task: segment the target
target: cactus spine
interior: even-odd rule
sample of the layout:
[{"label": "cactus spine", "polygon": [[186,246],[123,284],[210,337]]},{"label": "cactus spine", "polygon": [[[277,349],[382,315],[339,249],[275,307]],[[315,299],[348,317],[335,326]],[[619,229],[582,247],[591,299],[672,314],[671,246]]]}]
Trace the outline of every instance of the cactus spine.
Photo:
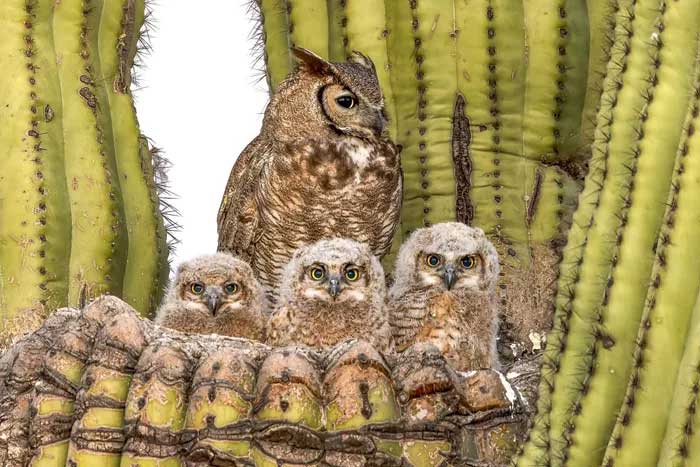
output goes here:
[{"label": "cactus spine", "polygon": [[[145,314],[156,306],[162,290],[168,248],[163,245],[165,225],[158,205],[158,194],[150,152],[143,150],[130,92],[131,71],[146,7],[141,0],[68,0],[57,2],[30,0],[14,0],[4,3],[0,12],[4,26],[0,63],[7,72],[0,80],[3,122],[0,132],[0,200],[0,327],[4,339],[32,325],[56,308],[105,293],[120,294]],[[144,289],[143,281],[154,285]]]}]

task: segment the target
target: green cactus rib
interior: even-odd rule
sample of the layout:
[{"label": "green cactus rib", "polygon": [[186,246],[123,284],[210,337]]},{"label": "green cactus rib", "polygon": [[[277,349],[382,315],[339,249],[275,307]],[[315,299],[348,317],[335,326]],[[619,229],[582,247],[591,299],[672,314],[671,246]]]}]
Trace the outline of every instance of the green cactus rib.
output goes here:
[{"label": "green cactus rib", "polygon": [[289,49],[289,27],[286,4],[285,0],[257,0],[256,4],[260,12],[264,50],[264,55],[269,89],[272,93],[279,83],[284,79],[291,69],[292,65]]},{"label": "green cactus rib", "polygon": [[288,19],[288,25],[290,45],[305,48],[310,50],[322,57],[328,60],[329,52],[329,21],[327,0],[286,0]]},{"label": "green cactus rib", "polygon": [[130,90],[131,74],[145,12],[144,0],[105,0],[102,6],[97,37],[98,51],[100,64],[98,81],[104,84],[104,98],[110,115],[105,116],[105,121],[109,122],[116,163],[117,175],[122,193],[128,240],[128,253],[121,296],[143,314],[155,309],[162,295],[143,285],[160,282],[160,270],[161,262],[151,254],[158,251],[158,217],[154,217],[152,195],[142,162],[140,134],[132,96]]},{"label": "green cactus rib", "polygon": [[[469,197],[472,205],[473,215],[469,222],[479,226],[508,246],[509,254],[502,254],[503,262],[512,263],[516,257],[527,263],[529,256],[527,245],[525,186],[534,186],[535,164],[522,160],[523,99],[526,73],[522,58],[525,54],[523,5],[519,3],[481,1],[474,6],[475,15],[460,9],[455,11],[454,46],[456,50],[456,74],[459,92],[466,100],[465,111],[474,127],[469,148],[471,167]],[[475,35],[465,34],[474,27]]]},{"label": "green cactus rib", "polygon": [[586,2],[589,23],[589,52],[588,75],[586,88],[587,92],[582,113],[581,133],[584,140],[584,146],[591,144],[595,136],[596,116],[599,109],[600,98],[603,91],[602,84],[606,76],[607,66],[611,58],[611,49],[614,41],[616,25],[616,18],[621,5],[625,1],[615,0],[590,0]]},{"label": "green cactus rib", "polygon": [[155,223],[155,249],[153,253],[155,270],[150,273],[151,287],[148,293],[150,304],[145,310],[154,311],[159,304],[165,292],[164,286],[168,283],[170,270],[169,256],[171,249],[169,244],[168,230],[177,228],[172,222],[166,227],[165,220],[166,215],[161,210],[161,203],[167,195],[164,185],[159,188],[159,184],[165,184],[163,167],[157,167],[163,163],[159,148],[151,147],[149,140],[144,136],[140,136],[140,162],[144,181],[149,191],[149,200],[152,218]]},{"label": "green cactus rib", "polygon": [[581,144],[581,115],[584,99],[588,53],[588,24],[585,3],[577,0],[525,2],[524,12],[529,46],[523,122],[523,156],[542,161],[558,161],[570,159],[577,155]]},{"label": "green cactus rib", "polygon": [[[700,300],[696,299],[683,355],[680,365],[670,408],[666,430],[659,457],[658,467],[686,467],[697,465],[700,458],[700,440],[697,435],[700,428],[700,412],[698,408],[700,401],[700,348],[697,344],[700,340]],[[689,153],[688,159],[698,156],[697,142]],[[697,189],[697,182],[690,181],[692,187]]]},{"label": "green cactus rib", "polygon": [[[649,134],[644,140],[653,154],[665,154],[663,144],[683,125],[669,112],[672,107],[662,103],[675,102],[689,94],[687,78],[677,78],[692,76],[692,99],[684,125],[685,130],[677,153],[673,180],[657,244],[650,284],[643,307],[638,333],[629,348],[634,350],[624,401],[605,455],[605,465],[626,465],[631,462],[641,466],[656,464],[664,434],[666,422],[700,280],[700,264],[694,255],[688,255],[687,245],[693,245],[698,238],[693,225],[697,210],[698,189],[697,185],[698,163],[695,156],[698,148],[695,134],[700,91],[700,59],[697,39],[700,7],[693,2],[675,3],[662,2],[660,6],[663,18],[663,35],[657,39],[660,51],[659,58],[663,65],[658,70],[658,86],[653,100],[663,105],[649,105],[648,122],[654,122],[655,135]],[[675,52],[675,43],[693,44],[692,51],[696,56],[694,73],[687,72],[686,68],[694,64],[685,57],[679,57]],[[648,177],[657,181],[658,172],[650,172]],[[632,261],[639,267],[639,257]]]},{"label": "green cactus rib", "polygon": [[[382,88],[386,112],[389,120],[390,137],[395,140],[397,136],[396,113],[390,78],[390,69],[388,53],[388,39],[389,32],[386,28],[386,13],[384,3],[373,0],[340,0],[338,3],[343,7],[341,21],[343,28],[343,41],[333,40],[332,43],[342,42],[346,52],[360,51],[370,57],[374,64],[380,84]],[[339,58],[342,62],[344,56]]]},{"label": "green cactus rib", "polygon": [[0,67],[5,71],[0,79],[0,210],[0,328],[11,331],[23,325],[15,319],[20,316],[25,320],[43,317],[48,309],[65,304],[68,272],[67,261],[70,251],[70,218],[63,161],[63,140],[61,90],[58,84],[51,20],[53,13],[51,2],[11,0],[0,4],[1,37],[0,42]]},{"label": "green cactus rib", "polygon": [[72,230],[68,303],[75,305],[84,297],[91,297],[108,292],[121,294],[126,260],[127,236],[120,188],[116,170],[107,105],[101,98],[95,52],[91,35],[96,31],[95,16],[100,14],[100,4],[91,0],[66,0],[55,7],[55,45],[60,54],[58,58],[60,83],[63,90],[64,119],[65,161],[72,218]]},{"label": "green cactus rib", "polygon": [[[347,18],[345,8],[347,4],[347,0],[327,0],[329,33],[329,60],[335,62],[341,62],[347,59],[348,39],[346,32]],[[381,16],[384,17],[384,7],[382,2],[372,2],[370,6],[374,8],[381,7],[382,11]]]}]

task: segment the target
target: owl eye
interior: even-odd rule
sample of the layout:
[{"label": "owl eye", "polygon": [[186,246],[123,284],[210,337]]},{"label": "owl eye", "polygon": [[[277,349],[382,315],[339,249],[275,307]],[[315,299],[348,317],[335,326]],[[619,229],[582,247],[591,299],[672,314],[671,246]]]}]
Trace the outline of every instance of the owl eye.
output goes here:
[{"label": "owl eye", "polygon": [[462,258],[462,266],[466,269],[471,269],[475,267],[477,263],[477,258],[474,256],[469,255],[471,256],[466,256]]},{"label": "owl eye", "polygon": [[346,109],[350,109],[354,107],[356,103],[356,101],[354,97],[350,95],[340,95],[342,96],[338,96],[335,100],[338,105]]},{"label": "owl eye", "polygon": [[427,265],[434,268],[440,265],[441,261],[439,256],[434,254],[431,254],[427,256],[426,261]]},{"label": "owl eye", "polygon": [[360,276],[360,273],[358,269],[354,267],[351,267],[345,270],[345,277],[348,281],[353,282],[358,280]]},{"label": "owl eye", "polygon": [[200,295],[204,292],[205,288],[203,284],[198,282],[196,282],[191,284],[190,288],[192,293],[196,295]]},{"label": "owl eye", "polygon": [[310,270],[309,274],[311,278],[315,281],[321,281],[325,276],[325,270],[321,267],[314,267]]},{"label": "owl eye", "polygon": [[224,288],[225,292],[230,295],[236,293],[238,290],[238,285],[235,283],[229,283],[224,286]]}]

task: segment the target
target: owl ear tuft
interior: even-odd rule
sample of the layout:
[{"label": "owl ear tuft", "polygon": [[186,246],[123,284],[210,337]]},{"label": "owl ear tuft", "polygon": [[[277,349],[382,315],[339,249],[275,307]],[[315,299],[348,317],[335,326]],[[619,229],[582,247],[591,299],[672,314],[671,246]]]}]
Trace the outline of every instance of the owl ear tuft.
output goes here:
[{"label": "owl ear tuft", "polygon": [[304,68],[317,74],[324,75],[333,73],[333,67],[329,62],[313,52],[307,49],[299,47],[292,47],[292,53],[299,61],[299,65]]},{"label": "owl ear tuft", "polygon": [[357,51],[353,51],[348,58],[348,61],[354,63],[358,64],[370,70],[374,71],[375,67],[373,61],[367,56]]}]

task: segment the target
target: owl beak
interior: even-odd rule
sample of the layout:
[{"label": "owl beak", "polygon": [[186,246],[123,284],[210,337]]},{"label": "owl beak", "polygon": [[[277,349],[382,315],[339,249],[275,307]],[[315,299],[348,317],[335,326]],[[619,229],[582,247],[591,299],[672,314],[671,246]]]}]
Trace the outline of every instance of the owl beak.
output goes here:
[{"label": "owl beak", "polygon": [[451,290],[455,283],[457,279],[457,275],[454,266],[450,265],[446,265],[444,269],[443,274],[443,279],[448,290]]},{"label": "owl beak", "polygon": [[382,112],[379,112],[375,119],[374,123],[373,128],[375,132],[375,135],[380,136],[382,135],[388,123],[387,119],[386,118],[383,114]]},{"label": "owl beak", "polygon": [[329,281],[329,285],[328,288],[330,295],[334,298],[336,298],[339,294],[341,290],[340,278],[336,277],[331,277]]},{"label": "owl beak", "polygon": [[221,303],[220,298],[220,294],[218,290],[207,289],[205,292],[203,297],[212,315],[215,316]]}]

